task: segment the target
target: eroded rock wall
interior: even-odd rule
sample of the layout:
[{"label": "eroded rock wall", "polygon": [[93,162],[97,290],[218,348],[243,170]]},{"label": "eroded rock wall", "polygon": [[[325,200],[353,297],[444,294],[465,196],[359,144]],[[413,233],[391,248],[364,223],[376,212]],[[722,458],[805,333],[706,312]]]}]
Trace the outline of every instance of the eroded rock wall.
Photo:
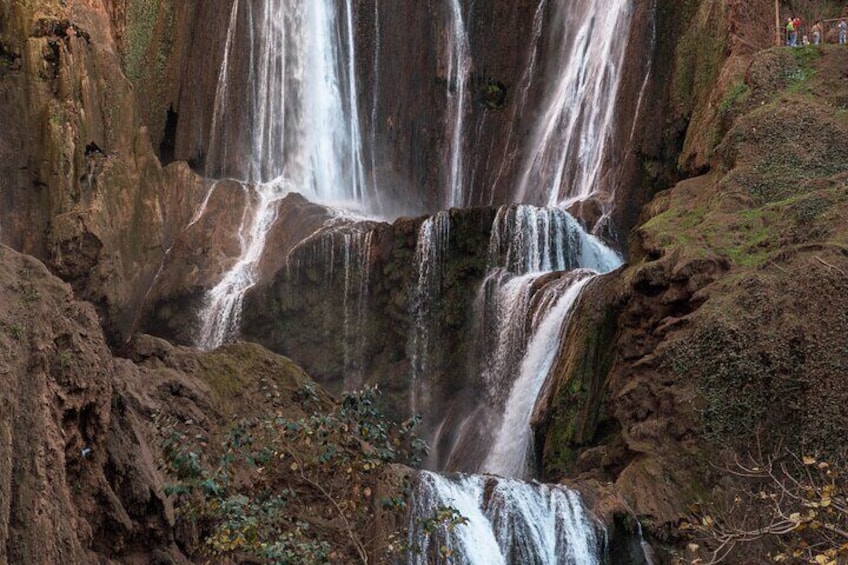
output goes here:
[{"label": "eroded rock wall", "polygon": [[151,453],[157,450],[148,444],[144,420],[128,406],[127,385],[144,378],[132,364],[111,357],[92,305],[73,300],[70,287],[50,274],[41,262],[0,246],[0,293],[5,307],[0,315],[0,394],[4,407],[0,423],[0,502],[0,561],[12,563],[98,563],[99,555],[116,556],[140,547],[156,546],[167,554],[172,543],[168,527],[173,525],[173,511],[163,492],[164,480]]},{"label": "eroded rock wall", "polygon": [[98,2],[39,2],[7,6],[3,32],[4,65],[0,77],[0,88],[9,104],[2,118],[4,122],[2,182],[3,204],[0,208],[0,234],[4,243],[43,259],[53,271],[71,284],[79,296],[96,304],[110,339],[120,343],[128,337],[136,322],[146,292],[169,243],[166,224],[185,222],[184,214],[163,211],[175,205],[164,198],[185,191],[192,196],[199,181],[191,177],[164,173],[138,111],[137,93],[126,75],[107,6]]}]

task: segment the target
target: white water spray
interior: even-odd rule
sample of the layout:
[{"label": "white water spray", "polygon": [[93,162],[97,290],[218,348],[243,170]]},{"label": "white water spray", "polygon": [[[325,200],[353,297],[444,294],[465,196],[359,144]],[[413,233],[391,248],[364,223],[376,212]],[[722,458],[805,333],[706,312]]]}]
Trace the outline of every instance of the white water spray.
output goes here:
[{"label": "white water spray", "polygon": [[[476,475],[459,475],[448,477],[423,471],[414,490],[408,540],[411,550],[407,561],[409,565],[449,564],[454,565],[595,565],[601,563],[603,548],[598,535],[601,527],[585,512],[578,493],[563,488]],[[426,527],[454,509],[467,522],[449,527],[441,524],[432,535]]]}]

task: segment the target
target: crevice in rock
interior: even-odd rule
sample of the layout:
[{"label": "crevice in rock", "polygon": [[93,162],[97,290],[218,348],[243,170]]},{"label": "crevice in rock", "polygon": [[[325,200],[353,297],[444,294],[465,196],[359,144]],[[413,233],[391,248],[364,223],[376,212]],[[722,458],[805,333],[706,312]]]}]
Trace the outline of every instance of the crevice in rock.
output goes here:
[{"label": "crevice in rock", "polygon": [[179,115],[174,109],[172,104],[166,112],[165,128],[162,140],[159,146],[159,158],[162,166],[166,166],[175,160],[176,142],[176,138]]}]

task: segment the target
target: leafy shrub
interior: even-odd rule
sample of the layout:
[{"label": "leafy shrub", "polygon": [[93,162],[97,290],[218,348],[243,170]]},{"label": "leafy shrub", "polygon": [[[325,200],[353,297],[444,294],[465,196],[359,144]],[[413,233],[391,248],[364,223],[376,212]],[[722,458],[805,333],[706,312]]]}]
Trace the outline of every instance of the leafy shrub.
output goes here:
[{"label": "leafy shrub", "polygon": [[180,518],[198,530],[204,546],[188,550],[212,556],[248,556],[272,563],[320,564],[334,562],[369,562],[365,547],[373,545],[366,539],[377,509],[405,509],[405,497],[393,495],[383,500],[375,500],[378,485],[387,477],[391,463],[418,465],[426,451],[426,444],[412,433],[418,419],[397,423],[386,418],[378,406],[379,391],[373,387],[344,397],[342,402],[326,413],[318,411],[318,394],[311,384],[296,392],[295,398],[309,413],[303,418],[259,417],[237,421],[222,442],[219,456],[214,466],[195,440],[175,430],[162,445],[175,482],[167,491],[175,496]]}]

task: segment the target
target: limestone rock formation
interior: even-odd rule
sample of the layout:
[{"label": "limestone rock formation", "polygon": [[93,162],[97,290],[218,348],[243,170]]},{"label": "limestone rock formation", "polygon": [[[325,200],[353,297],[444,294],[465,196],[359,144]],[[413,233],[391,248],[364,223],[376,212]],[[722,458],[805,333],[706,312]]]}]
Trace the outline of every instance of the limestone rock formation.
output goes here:
[{"label": "limestone rock formation", "polygon": [[96,305],[111,339],[119,343],[129,336],[139,313],[144,295],[163,256],[165,246],[163,200],[169,182],[153,150],[147,130],[138,117],[132,84],[127,80],[107,13],[102,5],[78,2],[13,3],[4,10],[2,48],[13,62],[0,78],[8,102],[3,113],[4,128],[1,181],[4,204],[0,209],[3,242],[45,260],[55,272],[71,283],[80,298],[88,299]]},{"label": "limestone rock formation", "polygon": [[2,280],[2,360],[0,388],[4,408],[0,424],[2,475],[0,522],[0,556],[5,563],[96,563],[98,554],[109,556],[156,546],[166,552],[172,538],[173,510],[163,491],[164,483],[144,417],[130,406],[132,396],[127,390],[145,377],[133,364],[111,357],[93,307],[73,299],[70,287],[50,274],[42,263],[2,246],[0,253]]}]

